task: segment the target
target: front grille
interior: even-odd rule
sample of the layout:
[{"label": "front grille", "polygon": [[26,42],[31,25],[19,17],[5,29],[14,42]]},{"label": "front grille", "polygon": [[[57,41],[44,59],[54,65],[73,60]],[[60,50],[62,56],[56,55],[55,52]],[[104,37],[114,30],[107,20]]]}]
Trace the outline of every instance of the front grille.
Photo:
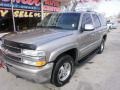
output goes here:
[{"label": "front grille", "polygon": [[[4,51],[5,49],[5,53],[3,50],[3,53],[4,57],[6,60],[10,60],[18,62],[21,62],[21,58],[15,55],[14,54],[20,54],[21,52],[21,48],[16,47],[19,45],[11,41],[5,40],[4,41],[2,44],[2,47]],[[8,53],[10,52],[13,53],[13,54]]]},{"label": "front grille", "polygon": [[17,42],[7,40],[3,40],[2,42],[2,46],[3,50],[4,58],[8,60],[12,60],[17,62],[21,62],[22,60],[22,56],[20,57],[18,56],[22,54],[22,49],[35,50],[36,48],[36,46],[32,44],[19,43]]},{"label": "front grille", "polygon": [[12,60],[17,62],[21,62],[22,59],[18,57],[13,56],[8,54],[4,54],[4,57],[8,60]]},{"label": "front grille", "polygon": [[21,53],[21,49],[16,47],[14,47],[7,45],[3,44],[2,46],[3,48],[8,50],[12,52],[19,53]]}]

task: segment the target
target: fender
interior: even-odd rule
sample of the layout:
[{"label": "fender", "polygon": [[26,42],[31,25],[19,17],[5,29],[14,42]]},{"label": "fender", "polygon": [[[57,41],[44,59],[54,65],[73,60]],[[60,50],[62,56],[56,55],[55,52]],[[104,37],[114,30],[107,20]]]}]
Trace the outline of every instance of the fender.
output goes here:
[{"label": "fender", "polygon": [[[58,56],[67,51],[72,49],[76,48],[78,52],[78,49],[77,44],[68,44],[63,47],[59,48],[55,50],[51,53],[49,58],[49,62],[53,62]],[[78,53],[77,56],[78,58]],[[77,58],[76,59],[77,61]]]}]

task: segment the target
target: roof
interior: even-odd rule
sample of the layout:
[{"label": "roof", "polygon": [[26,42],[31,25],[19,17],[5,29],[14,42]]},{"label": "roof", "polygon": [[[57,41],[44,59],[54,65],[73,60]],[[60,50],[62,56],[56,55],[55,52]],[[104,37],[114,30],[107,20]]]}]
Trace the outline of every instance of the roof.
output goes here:
[{"label": "roof", "polygon": [[65,2],[69,2],[73,0],[56,0],[54,1]]},{"label": "roof", "polygon": [[98,15],[100,14],[94,11],[66,11],[64,12],[52,12],[55,13],[87,13],[98,14]]}]

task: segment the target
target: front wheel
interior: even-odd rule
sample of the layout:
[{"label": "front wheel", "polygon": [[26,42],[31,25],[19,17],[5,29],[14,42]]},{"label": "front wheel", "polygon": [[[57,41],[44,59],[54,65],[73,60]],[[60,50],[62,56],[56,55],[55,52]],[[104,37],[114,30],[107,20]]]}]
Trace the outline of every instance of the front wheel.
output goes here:
[{"label": "front wheel", "polygon": [[55,65],[52,76],[52,80],[51,80],[54,85],[58,87],[65,85],[70,79],[73,74],[74,68],[74,62],[73,58],[69,55],[64,55],[59,58],[58,59],[57,63]]},{"label": "front wheel", "polygon": [[103,39],[99,47],[98,48],[98,54],[100,54],[104,51],[105,45],[105,40]]}]

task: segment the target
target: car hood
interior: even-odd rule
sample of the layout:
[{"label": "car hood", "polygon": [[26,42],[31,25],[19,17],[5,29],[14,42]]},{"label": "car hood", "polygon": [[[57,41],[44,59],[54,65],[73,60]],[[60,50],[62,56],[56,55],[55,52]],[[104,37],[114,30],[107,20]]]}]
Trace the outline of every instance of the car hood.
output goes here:
[{"label": "car hood", "polygon": [[29,44],[33,44],[37,46],[44,44],[45,44],[54,40],[62,38],[73,34],[73,31],[58,30],[48,29],[44,29],[40,28],[42,29],[30,30],[25,31],[14,33],[12,33],[5,36],[3,38],[7,40],[17,42]]},{"label": "car hood", "polygon": [[6,33],[0,33],[0,38],[9,33],[10,32]]}]

